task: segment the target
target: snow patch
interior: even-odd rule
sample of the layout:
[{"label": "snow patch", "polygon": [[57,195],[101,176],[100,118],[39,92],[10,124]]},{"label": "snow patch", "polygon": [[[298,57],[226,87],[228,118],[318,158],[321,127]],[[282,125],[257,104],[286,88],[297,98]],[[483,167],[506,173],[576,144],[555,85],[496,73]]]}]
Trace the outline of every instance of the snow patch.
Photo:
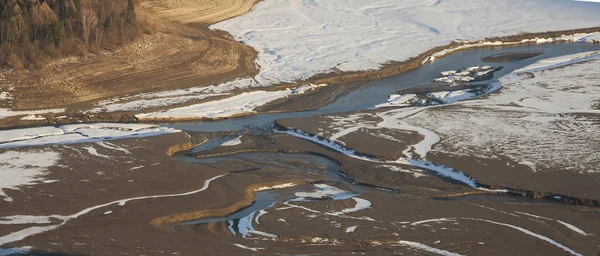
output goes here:
[{"label": "snow patch", "polygon": [[294,183],[287,183],[278,185],[270,186],[266,186],[255,189],[255,191],[261,191],[277,189],[287,188],[296,186],[296,184]]},{"label": "snow patch", "polygon": [[346,228],[345,232],[348,233],[353,233],[356,229],[358,226],[351,226],[347,228]]},{"label": "snow patch", "polygon": [[404,168],[398,166],[390,165],[381,165],[377,167],[380,167],[387,168],[394,172],[401,172],[414,175],[413,176],[413,177],[418,178],[426,176],[427,175],[423,174],[421,170],[408,170]]},{"label": "snow patch", "polygon": [[333,212],[327,213],[330,215],[337,216],[355,212],[364,210],[370,208],[372,203],[370,201],[363,199],[355,197],[351,198],[356,202],[355,206],[351,208],[345,209],[341,211],[337,212]]},{"label": "snow patch", "polygon": [[324,199],[329,198],[333,200],[343,200],[351,198],[358,195],[357,194],[340,189],[339,188],[323,184],[313,184],[317,189],[313,192],[295,192],[295,196],[301,199]]},{"label": "snow patch", "polygon": [[405,107],[413,105],[420,105],[425,103],[425,101],[420,98],[415,94],[393,94],[388,97],[388,99],[386,103],[379,104],[374,107],[376,108],[397,107]]},{"label": "snow patch", "polygon": [[305,93],[308,90],[323,86],[324,85],[304,85],[296,88],[276,91],[259,91],[247,92],[234,96],[220,100],[213,101],[157,112],[139,114],[135,116],[141,120],[164,119],[199,118],[225,118],[256,113],[254,109],[275,100],[286,97]]},{"label": "snow patch", "polygon": [[49,167],[54,166],[60,158],[60,154],[56,152],[47,150],[33,150],[25,152],[17,151],[7,151],[0,154],[0,196],[3,200],[11,202],[13,199],[8,196],[4,190],[8,189],[17,190],[24,186],[29,186],[43,183],[44,179],[43,177],[46,173]]},{"label": "snow patch", "polygon": [[559,223],[565,226],[573,231],[574,231],[584,236],[588,236],[588,234],[586,232],[579,228],[571,224],[564,222],[560,220],[557,220]]},{"label": "snow patch", "polygon": [[26,116],[25,116],[21,118],[20,119],[20,120],[29,121],[41,121],[46,120],[46,118],[42,116],[39,116],[31,114]]},{"label": "snow patch", "polygon": [[532,214],[524,212],[516,211],[514,212],[516,213],[532,217],[540,219],[549,220],[553,220],[553,219],[545,217]]},{"label": "snow patch", "polygon": [[244,249],[256,252],[259,250],[262,250],[266,248],[254,248],[250,247],[240,244],[233,244],[234,246]]},{"label": "snow patch", "polygon": [[108,149],[122,152],[126,154],[131,154],[131,152],[127,149],[121,146],[108,142],[104,141],[100,141],[95,144]]},{"label": "snow patch", "polygon": [[269,238],[273,240],[277,239],[277,235],[257,230],[253,227],[252,222],[256,213],[255,211],[247,216],[240,218],[238,222],[237,229],[243,238],[247,238],[254,234],[255,235],[257,235]]},{"label": "snow patch", "polygon": [[567,252],[577,256],[582,256],[582,254],[578,253],[575,251],[549,238],[545,236],[541,235],[520,227],[509,224],[503,223],[498,222],[489,220],[472,218],[464,218],[464,219],[481,221],[497,225],[508,227],[519,231],[526,234],[547,242]]},{"label": "snow patch", "polygon": [[416,242],[406,241],[400,240],[402,241],[398,241],[398,244],[403,245],[408,247],[433,253],[440,255],[449,256],[461,256],[463,255],[457,253],[451,252],[444,250],[439,249],[420,243]]},{"label": "snow patch", "polygon": [[[135,138],[153,136],[175,133],[181,131],[173,129],[161,127],[157,125],[144,124],[93,123],[95,124],[81,124],[65,125],[58,128],[52,126],[32,128],[16,129],[0,131],[0,148],[8,148],[45,145],[54,144],[68,144],[90,142],[99,142],[105,140],[110,140],[128,138]],[[108,148],[118,148],[114,144]],[[108,144],[101,144],[101,146],[107,147]],[[120,151],[129,152],[123,149],[120,149]]]},{"label": "snow patch", "polygon": [[234,139],[227,141],[220,145],[223,146],[233,146],[240,145],[242,143],[241,139],[243,135],[240,135],[240,136]]},{"label": "snow patch", "polygon": [[460,219],[467,220],[484,222],[496,225],[501,226],[507,227],[521,232],[528,235],[549,243],[571,254],[578,256],[582,256],[583,255],[547,237],[533,232],[518,226],[513,225],[505,223],[498,222],[490,220],[476,218],[458,217],[454,218],[442,218],[429,220],[425,220],[412,223],[411,225],[417,225],[429,222],[449,221],[454,220]]},{"label": "snow patch", "polygon": [[27,224],[50,224],[51,222],[51,216],[41,216],[19,215],[13,215],[15,216],[1,217],[0,218],[0,225],[6,225]]},{"label": "snow patch", "polygon": [[84,149],[91,155],[102,158],[111,159],[111,157],[109,156],[98,153],[96,149],[92,146],[91,145],[89,146],[81,147]]},{"label": "snow patch", "polygon": [[11,93],[7,91],[4,91],[0,92],[0,100],[9,100],[13,99],[13,97]]}]

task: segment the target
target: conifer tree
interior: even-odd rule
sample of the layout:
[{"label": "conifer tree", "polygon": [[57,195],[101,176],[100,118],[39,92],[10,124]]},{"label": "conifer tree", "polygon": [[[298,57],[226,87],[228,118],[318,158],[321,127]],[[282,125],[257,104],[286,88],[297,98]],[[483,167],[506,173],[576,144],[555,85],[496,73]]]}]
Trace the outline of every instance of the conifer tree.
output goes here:
[{"label": "conifer tree", "polygon": [[136,22],[135,5],[134,0],[128,0],[127,10],[126,17],[126,23],[129,25],[134,25]]}]

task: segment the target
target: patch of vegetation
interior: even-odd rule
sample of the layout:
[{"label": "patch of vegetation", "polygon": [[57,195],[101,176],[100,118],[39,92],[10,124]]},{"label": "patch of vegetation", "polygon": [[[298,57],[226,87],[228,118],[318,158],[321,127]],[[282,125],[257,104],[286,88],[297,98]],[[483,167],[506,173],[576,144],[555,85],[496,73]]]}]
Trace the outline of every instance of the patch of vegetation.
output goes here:
[{"label": "patch of vegetation", "polygon": [[51,58],[73,55],[82,55],[102,49],[111,49],[133,39],[141,33],[141,29],[136,20],[135,5],[135,0],[0,0],[0,65],[18,70],[27,69],[37,69],[43,67],[44,63]]}]

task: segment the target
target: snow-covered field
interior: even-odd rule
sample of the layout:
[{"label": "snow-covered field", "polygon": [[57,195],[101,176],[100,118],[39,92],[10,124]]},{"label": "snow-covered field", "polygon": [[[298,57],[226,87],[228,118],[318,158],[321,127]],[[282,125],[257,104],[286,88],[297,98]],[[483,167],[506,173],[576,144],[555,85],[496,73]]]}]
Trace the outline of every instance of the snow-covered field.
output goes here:
[{"label": "snow-covered field", "polygon": [[[502,86],[501,91],[484,99],[460,102],[449,108],[436,108],[423,111],[404,120],[414,125],[431,129],[442,137],[442,142],[434,149],[439,151],[494,158],[499,155],[505,156],[530,167],[533,171],[550,168],[588,173],[600,173],[600,140],[597,136],[600,132],[598,124],[600,117],[600,77],[597,72],[600,65],[600,52],[593,52],[555,58],[541,61],[500,79]],[[580,61],[580,63],[567,66],[563,65]]]},{"label": "snow-covered field", "polygon": [[[260,2],[247,14],[214,25],[210,28],[227,31],[240,41],[254,47],[259,53],[257,63],[260,67],[260,73],[255,78],[262,86],[284,82],[291,82],[308,78],[316,74],[338,70],[345,71],[372,70],[390,61],[402,61],[436,47],[446,45],[453,41],[474,41],[496,36],[515,35],[524,32],[542,32],[600,26],[600,4],[559,0],[531,0],[527,1],[509,0],[488,1],[470,0],[363,0],[341,1],[316,0],[312,1],[284,0],[266,0]],[[589,38],[577,37],[577,40],[590,40],[599,36],[593,35]]]}]

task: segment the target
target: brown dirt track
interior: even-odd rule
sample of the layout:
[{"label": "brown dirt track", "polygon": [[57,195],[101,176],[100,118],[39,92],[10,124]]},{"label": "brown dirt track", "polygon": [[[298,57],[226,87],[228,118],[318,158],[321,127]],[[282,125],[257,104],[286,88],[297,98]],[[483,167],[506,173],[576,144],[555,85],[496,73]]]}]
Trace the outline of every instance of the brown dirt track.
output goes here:
[{"label": "brown dirt track", "polygon": [[169,0],[167,1],[151,0],[146,1],[151,4],[155,13],[157,13],[158,17],[163,18],[185,24],[211,24],[241,15],[249,11],[258,0],[221,0],[217,1],[209,0],[193,0],[181,1]]}]

